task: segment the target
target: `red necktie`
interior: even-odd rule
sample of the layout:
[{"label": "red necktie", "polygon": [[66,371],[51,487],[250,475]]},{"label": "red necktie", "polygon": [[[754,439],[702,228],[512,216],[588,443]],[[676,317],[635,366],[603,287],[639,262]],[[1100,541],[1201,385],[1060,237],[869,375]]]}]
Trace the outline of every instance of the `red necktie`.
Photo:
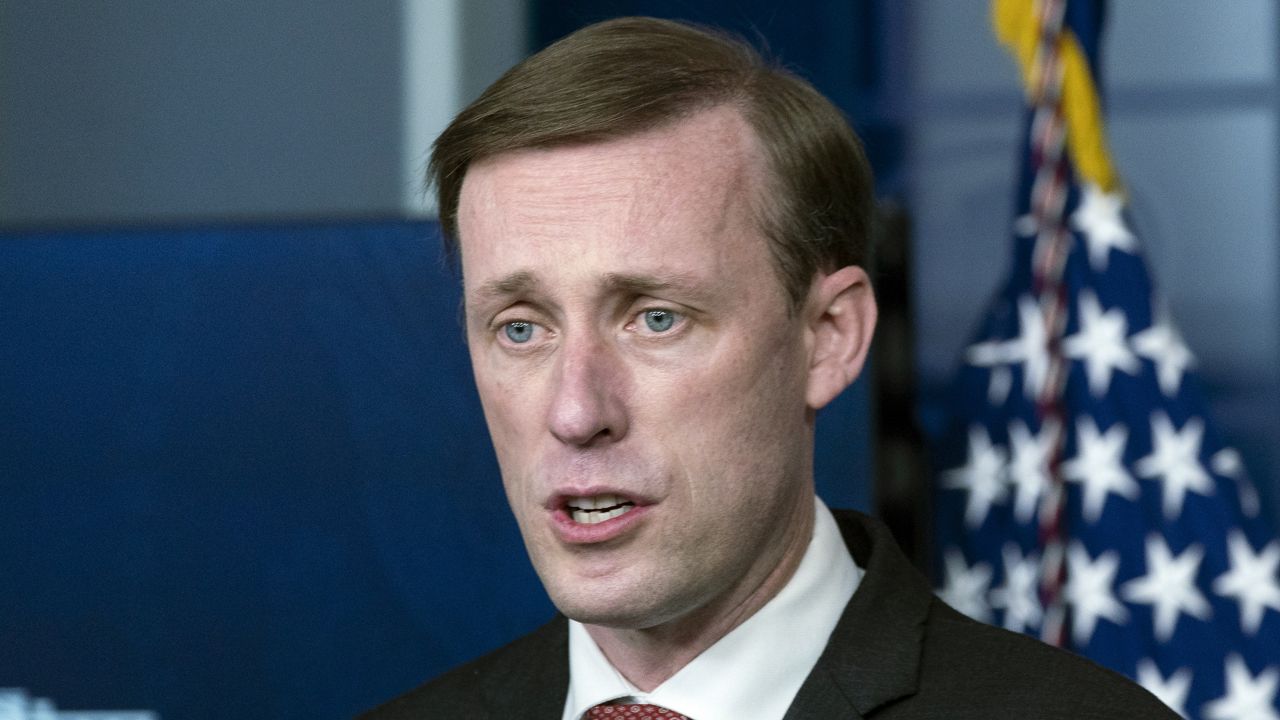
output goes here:
[{"label": "red necktie", "polygon": [[591,707],[585,716],[586,720],[690,720],[685,716],[657,705],[643,704],[604,704]]}]

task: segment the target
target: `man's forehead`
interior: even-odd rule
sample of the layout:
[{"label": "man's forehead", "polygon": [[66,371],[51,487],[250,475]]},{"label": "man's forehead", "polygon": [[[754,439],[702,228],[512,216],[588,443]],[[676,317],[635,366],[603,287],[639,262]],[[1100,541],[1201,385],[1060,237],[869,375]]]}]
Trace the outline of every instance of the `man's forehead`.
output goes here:
[{"label": "man's forehead", "polygon": [[460,224],[465,224],[467,211],[505,198],[495,197],[495,190],[544,185],[552,180],[567,188],[575,188],[587,198],[599,193],[601,201],[611,199],[606,194],[618,188],[601,186],[597,181],[600,176],[619,177],[633,176],[639,181],[651,181],[655,171],[694,177],[705,182],[720,184],[754,180],[765,172],[766,164],[754,131],[736,106],[720,105],[640,131],[616,137],[505,151],[475,161],[468,168],[461,187],[459,202]]},{"label": "man's forehead", "polygon": [[591,156],[596,148],[612,146],[639,156],[678,153],[685,156],[699,156],[706,162],[717,159],[729,163],[755,152],[755,132],[739,107],[731,104],[720,104],[677,115],[656,123],[632,129],[621,129],[615,134],[563,141],[550,145],[514,149],[492,154],[473,163],[472,168],[509,156],[528,155],[533,156],[556,153],[564,157]]},{"label": "man's forehead", "polygon": [[640,233],[649,228],[688,232],[700,223],[715,223],[744,214],[744,205],[755,205],[765,166],[752,130],[734,107],[722,106],[633,135],[607,140],[511,151],[478,161],[466,173],[458,206],[458,242],[464,261],[476,228],[483,224],[486,243],[500,236],[506,245],[539,240],[540,233],[559,233],[588,224],[622,234]]}]

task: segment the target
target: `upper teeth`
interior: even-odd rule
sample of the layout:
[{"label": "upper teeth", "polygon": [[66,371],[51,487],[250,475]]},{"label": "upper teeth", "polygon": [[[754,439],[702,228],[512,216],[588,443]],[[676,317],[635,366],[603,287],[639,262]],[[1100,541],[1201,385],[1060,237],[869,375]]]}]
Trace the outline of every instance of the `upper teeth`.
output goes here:
[{"label": "upper teeth", "polygon": [[595,524],[621,515],[629,511],[634,507],[634,503],[623,499],[613,493],[594,496],[569,498],[566,503],[570,515],[575,522],[586,524]]}]

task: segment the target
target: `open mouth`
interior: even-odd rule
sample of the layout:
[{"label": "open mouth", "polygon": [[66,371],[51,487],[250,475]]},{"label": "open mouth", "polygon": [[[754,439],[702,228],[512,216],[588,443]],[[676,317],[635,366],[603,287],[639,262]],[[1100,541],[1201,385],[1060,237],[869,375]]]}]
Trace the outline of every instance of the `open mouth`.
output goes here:
[{"label": "open mouth", "polygon": [[635,503],[624,499],[616,495],[605,494],[587,497],[570,497],[565,502],[566,510],[573,521],[582,524],[594,524],[618,517],[630,511],[635,507]]}]

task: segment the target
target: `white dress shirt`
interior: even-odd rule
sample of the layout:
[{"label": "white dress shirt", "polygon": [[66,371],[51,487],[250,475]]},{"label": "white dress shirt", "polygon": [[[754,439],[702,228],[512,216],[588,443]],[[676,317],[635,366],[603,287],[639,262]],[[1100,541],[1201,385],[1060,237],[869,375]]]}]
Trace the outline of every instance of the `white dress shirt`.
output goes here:
[{"label": "white dress shirt", "polygon": [[828,639],[863,575],[852,560],[830,510],[817,497],[813,536],[796,571],[781,591],[752,616],[711,646],[653,691],[645,694],[630,684],[609,662],[581,623],[569,620],[569,656],[570,682],[562,720],[578,720],[593,706],[616,699],[662,706],[696,720],[738,720],[747,717],[763,720],[781,720],[824,649]]}]

